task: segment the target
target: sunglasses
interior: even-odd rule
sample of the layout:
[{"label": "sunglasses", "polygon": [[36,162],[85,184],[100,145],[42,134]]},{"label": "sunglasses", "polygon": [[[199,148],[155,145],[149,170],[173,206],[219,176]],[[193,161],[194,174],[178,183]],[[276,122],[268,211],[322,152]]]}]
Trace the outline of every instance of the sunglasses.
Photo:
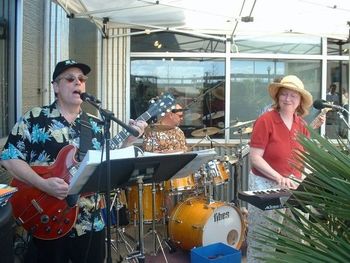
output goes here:
[{"label": "sunglasses", "polygon": [[68,83],[72,83],[77,80],[82,83],[85,83],[87,81],[88,77],[83,75],[80,75],[76,77],[77,76],[71,75],[66,75],[58,78],[56,78],[55,82],[59,82],[61,79],[65,79]]}]

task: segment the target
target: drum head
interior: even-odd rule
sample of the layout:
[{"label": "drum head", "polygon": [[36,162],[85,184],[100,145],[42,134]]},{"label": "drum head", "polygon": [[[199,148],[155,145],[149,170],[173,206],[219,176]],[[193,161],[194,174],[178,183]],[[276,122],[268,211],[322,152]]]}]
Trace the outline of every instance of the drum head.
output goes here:
[{"label": "drum head", "polygon": [[242,217],[238,210],[234,207],[229,205],[223,205],[216,208],[210,216],[207,221],[203,229],[203,246],[214,243],[219,242],[232,246],[236,248],[240,248],[243,240],[243,235],[242,235],[244,231],[242,221]]}]

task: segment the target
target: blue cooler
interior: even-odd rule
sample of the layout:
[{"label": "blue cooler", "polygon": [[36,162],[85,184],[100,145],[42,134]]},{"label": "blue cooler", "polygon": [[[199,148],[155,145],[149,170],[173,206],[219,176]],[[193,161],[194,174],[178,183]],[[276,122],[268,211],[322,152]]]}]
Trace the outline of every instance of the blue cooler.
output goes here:
[{"label": "blue cooler", "polygon": [[241,261],[241,252],[238,250],[234,248],[223,243],[216,243],[205,246],[191,249],[191,263],[240,263]]}]

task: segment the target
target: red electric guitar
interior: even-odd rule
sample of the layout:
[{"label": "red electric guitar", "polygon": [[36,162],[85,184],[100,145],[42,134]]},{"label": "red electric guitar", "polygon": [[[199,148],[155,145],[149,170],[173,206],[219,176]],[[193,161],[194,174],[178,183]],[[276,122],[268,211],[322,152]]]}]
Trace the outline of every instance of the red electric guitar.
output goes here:
[{"label": "red electric guitar", "polygon": [[[13,179],[10,185],[19,189],[10,199],[12,206],[13,214],[16,219],[16,222],[20,225],[32,235],[37,238],[47,240],[57,239],[67,234],[72,228],[76,220],[79,207],[76,205],[72,207],[68,205],[66,200],[60,200],[43,192],[16,179]],[[59,177],[63,179],[68,183],[72,177],[71,171],[76,171],[79,164],[74,157],[77,151],[74,145],[68,145],[61,149],[54,163],[49,166],[31,166],[34,171],[44,178]],[[152,104],[148,110],[140,116],[137,120],[147,120],[170,109],[174,105],[175,100],[171,94],[165,94]],[[129,135],[126,131],[122,131],[111,140],[111,148],[116,149]]]}]

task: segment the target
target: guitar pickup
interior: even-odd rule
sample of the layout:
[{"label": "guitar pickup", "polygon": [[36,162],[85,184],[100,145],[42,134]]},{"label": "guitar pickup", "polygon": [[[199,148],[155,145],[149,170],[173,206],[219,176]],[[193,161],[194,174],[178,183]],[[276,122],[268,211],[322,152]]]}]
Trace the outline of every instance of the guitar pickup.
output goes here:
[{"label": "guitar pickup", "polygon": [[34,207],[40,214],[43,213],[43,210],[40,206],[38,202],[34,199],[32,199],[31,202]]}]

